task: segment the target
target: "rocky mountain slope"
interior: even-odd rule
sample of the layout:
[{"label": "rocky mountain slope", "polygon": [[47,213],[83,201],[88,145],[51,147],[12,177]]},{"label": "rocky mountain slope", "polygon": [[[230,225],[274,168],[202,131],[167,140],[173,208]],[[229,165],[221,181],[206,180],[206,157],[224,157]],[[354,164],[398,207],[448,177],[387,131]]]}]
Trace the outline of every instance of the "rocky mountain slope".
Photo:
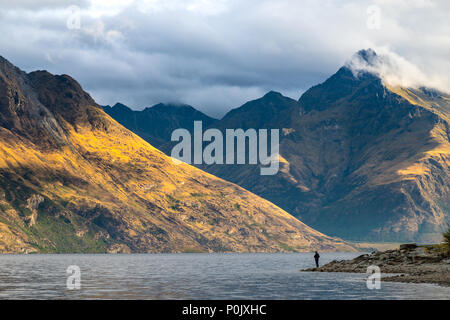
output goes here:
[{"label": "rocky mountain slope", "polygon": [[[427,88],[414,89],[388,86],[378,75],[368,72],[355,73],[349,66],[344,66],[326,81],[308,90],[296,101],[273,92],[231,111],[213,126],[223,130],[227,128],[280,128],[280,172],[274,176],[261,176],[256,165],[221,165],[201,166],[204,170],[237,184],[269,200],[322,232],[352,240],[433,242],[441,240],[441,232],[449,220],[450,212],[449,136],[450,97],[442,92]],[[371,50],[359,52],[362,59],[377,59],[376,54]]]},{"label": "rocky mountain slope", "polygon": [[312,229],[273,204],[231,183],[222,180],[186,164],[175,165],[171,159],[119,124],[106,114],[80,86],[75,80],[66,75],[53,75],[45,71],[26,73],[13,66],[6,60],[0,57],[0,252],[148,252],[263,251],[354,250],[341,240],[326,236]]}]

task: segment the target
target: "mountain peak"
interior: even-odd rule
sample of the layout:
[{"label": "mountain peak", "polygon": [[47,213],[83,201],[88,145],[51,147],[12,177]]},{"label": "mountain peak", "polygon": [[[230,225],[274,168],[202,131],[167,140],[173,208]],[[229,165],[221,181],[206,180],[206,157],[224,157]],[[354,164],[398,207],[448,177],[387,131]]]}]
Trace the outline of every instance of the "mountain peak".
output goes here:
[{"label": "mountain peak", "polygon": [[380,48],[378,53],[371,49],[360,50],[347,61],[344,67],[349,69],[356,79],[360,79],[370,74],[382,80],[384,84],[390,87],[399,87],[413,89],[419,89],[422,87],[433,88],[443,92],[448,92],[448,86],[446,86],[445,81],[439,80],[423,71],[416,65],[405,57],[399,55],[387,49]]},{"label": "mountain peak", "polygon": [[1,56],[0,57],[0,76],[2,75],[8,77],[6,78],[14,77],[20,74],[24,75],[25,73],[17,67],[13,65],[10,61],[5,58]]},{"label": "mountain peak", "polygon": [[252,128],[262,128],[271,127],[272,122],[275,123],[285,123],[289,117],[291,110],[298,109],[299,105],[297,101],[285,96],[278,92],[274,91],[270,91],[263,96],[263,97],[247,102],[241,106],[228,112],[221,120],[221,124],[222,128],[241,128],[245,129]]},{"label": "mountain peak", "polygon": [[196,109],[189,105],[180,103],[159,103],[155,105],[146,109],[146,110],[150,109],[157,110],[163,110],[167,111],[169,109],[186,109],[198,111]]},{"label": "mountain peak", "polygon": [[282,97],[284,96],[280,93],[275,91],[270,90],[272,91],[270,91],[263,96],[263,98],[277,98]]},{"label": "mountain peak", "polygon": [[130,110],[132,109],[127,106],[119,102],[118,102],[114,104],[112,108],[116,109],[120,109],[128,111],[128,110],[132,111]]},{"label": "mountain peak", "polygon": [[355,55],[356,56],[364,61],[370,65],[373,65],[376,60],[378,59],[378,55],[377,54],[373,49],[369,48],[367,49],[363,49],[358,51]]},{"label": "mountain peak", "polygon": [[88,123],[97,126],[103,125],[96,112],[97,104],[81,87],[79,83],[68,75],[54,75],[44,70],[27,73],[21,70],[2,57],[0,61],[0,92],[4,94],[3,99],[0,103],[0,126],[1,126],[32,141],[38,145],[55,148],[67,144],[67,132],[71,130],[70,126],[75,127],[79,125]]},{"label": "mountain peak", "polygon": [[4,69],[3,68],[6,64],[9,67],[14,67],[12,63],[7,60],[7,59],[0,55],[0,68]]},{"label": "mountain peak", "polygon": [[352,56],[345,64],[342,68],[348,69],[352,73],[355,78],[358,78],[365,74],[371,74],[375,76],[379,77],[380,75],[378,71],[381,65],[386,62],[383,60],[383,56],[378,55],[373,49],[369,48],[360,50],[354,54]]}]

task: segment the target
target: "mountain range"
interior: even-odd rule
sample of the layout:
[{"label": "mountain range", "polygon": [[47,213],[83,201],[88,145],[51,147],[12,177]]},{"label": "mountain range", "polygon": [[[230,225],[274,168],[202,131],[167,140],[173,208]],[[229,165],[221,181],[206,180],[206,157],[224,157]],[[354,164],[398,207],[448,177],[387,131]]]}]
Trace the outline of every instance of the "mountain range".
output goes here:
[{"label": "mountain range", "polygon": [[[386,83],[379,74],[367,71],[356,71],[347,63],[324,82],[311,88],[302,94],[298,101],[273,91],[230,111],[221,120],[215,120],[188,106],[181,107],[185,113],[173,111],[175,107],[161,105],[141,111],[134,111],[122,105],[105,107],[105,111],[122,124],[168,154],[171,148],[170,131],[180,126],[192,130],[192,121],[206,119],[207,126],[221,129],[280,128],[280,170],[276,176],[260,176],[258,165],[200,165],[201,169],[238,185],[272,202],[321,232],[346,239],[360,241],[404,241],[435,242],[441,240],[441,233],[450,219],[450,134],[449,130],[450,108],[450,95],[431,88],[407,88]],[[358,51],[357,56],[369,64],[380,63],[378,55],[371,49]],[[171,129],[162,134],[158,127],[161,119],[172,119],[164,126]]]},{"label": "mountain range", "polygon": [[[151,252],[256,252],[328,250],[354,250],[353,246],[337,238],[327,236],[309,227],[282,209],[241,187],[186,164],[177,164],[169,157],[111,118],[74,79],[67,75],[53,75],[46,71],[24,72],[0,56],[0,253]],[[160,106],[142,111],[143,117],[130,118],[126,125],[157,145],[162,144],[173,126],[187,126],[198,116],[205,122],[213,120],[186,106]],[[129,113],[125,107],[117,105],[106,110],[115,116]],[[145,129],[140,125],[153,117],[160,117]]]},{"label": "mountain range", "polygon": [[153,145],[157,145],[158,149],[170,155],[171,145],[171,133],[178,128],[185,128],[192,133],[194,126],[194,121],[202,121],[203,125],[207,127],[211,126],[218,121],[208,116],[188,105],[165,104],[161,103],[151,107],[146,108],[141,111],[135,111],[120,103],[117,103],[113,106],[103,106],[105,112],[115,119],[118,119],[121,124],[147,141],[152,141]]}]

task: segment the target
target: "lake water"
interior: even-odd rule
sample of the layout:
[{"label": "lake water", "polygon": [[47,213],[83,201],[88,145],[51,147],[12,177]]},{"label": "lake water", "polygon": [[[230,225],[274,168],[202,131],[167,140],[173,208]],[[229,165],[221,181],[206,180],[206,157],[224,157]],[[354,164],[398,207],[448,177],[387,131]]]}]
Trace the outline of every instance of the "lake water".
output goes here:
[{"label": "lake water", "polygon": [[[380,290],[367,290],[365,274],[330,273],[314,273],[298,272],[301,269],[313,266],[313,254],[305,253],[297,254],[149,254],[113,255],[0,255],[0,299],[450,299],[450,288],[426,284],[407,284],[382,282]],[[69,265],[78,265],[81,271],[81,290],[68,290],[66,284],[68,275],[66,271]],[[321,265],[335,259],[350,259],[356,257],[359,253],[321,253]]]}]

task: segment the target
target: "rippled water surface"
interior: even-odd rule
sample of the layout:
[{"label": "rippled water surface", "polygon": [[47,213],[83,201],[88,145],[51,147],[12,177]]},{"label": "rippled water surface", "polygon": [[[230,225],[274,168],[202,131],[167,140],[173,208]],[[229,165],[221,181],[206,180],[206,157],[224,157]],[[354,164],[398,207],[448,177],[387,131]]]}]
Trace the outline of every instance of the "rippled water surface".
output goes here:
[{"label": "rippled water surface", "polygon": [[[146,254],[124,255],[0,255],[0,299],[450,299],[450,288],[433,285],[391,283],[383,282],[380,290],[367,290],[365,274],[330,273],[305,273],[298,270],[313,266],[312,254],[300,253],[298,254]],[[66,271],[69,265],[78,265],[81,271],[81,290],[67,290],[66,283],[68,275]],[[336,259],[351,259],[359,253],[321,253],[321,264]]]}]

